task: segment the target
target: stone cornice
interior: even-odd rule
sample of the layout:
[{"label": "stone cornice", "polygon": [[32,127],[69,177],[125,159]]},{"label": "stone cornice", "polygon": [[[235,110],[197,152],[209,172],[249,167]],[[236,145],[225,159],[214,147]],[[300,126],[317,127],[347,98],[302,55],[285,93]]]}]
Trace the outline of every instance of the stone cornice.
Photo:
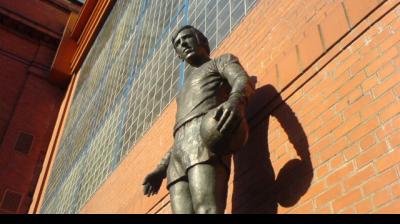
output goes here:
[{"label": "stone cornice", "polygon": [[71,78],[79,69],[93,43],[107,16],[115,2],[115,0],[87,0],[84,5],[79,15],[71,13],[65,29],[51,69],[50,80],[61,86],[66,86]]}]

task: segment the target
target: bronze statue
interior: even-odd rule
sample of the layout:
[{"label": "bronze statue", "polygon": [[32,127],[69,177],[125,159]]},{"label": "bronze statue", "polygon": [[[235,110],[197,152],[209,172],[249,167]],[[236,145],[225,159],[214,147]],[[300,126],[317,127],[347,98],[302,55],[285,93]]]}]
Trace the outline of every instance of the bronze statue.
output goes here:
[{"label": "bronze statue", "polygon": [[172,35],[172,41],[174,48],[180,59],[184,60],[194,68],[187,77],[182,88],[177,96],[177,108],[176,121],[174,129],[174,143],[155,170],[146,176],[143,183],[145,195],[150,196],[157,193],[164,178],[167,177],[167,187],[170,193],[172,209],[173,213],[223,213],[226,205],[227,186],[230,170],[230,160],[233,153],[245,144],[248,134],[248,129],[244,111],[249,97],[253,91],[249,81],[249,77],[235,56],[231,54],[225,54],[211,60],[208,40],[199,30],[189,25],[185,25]]}]

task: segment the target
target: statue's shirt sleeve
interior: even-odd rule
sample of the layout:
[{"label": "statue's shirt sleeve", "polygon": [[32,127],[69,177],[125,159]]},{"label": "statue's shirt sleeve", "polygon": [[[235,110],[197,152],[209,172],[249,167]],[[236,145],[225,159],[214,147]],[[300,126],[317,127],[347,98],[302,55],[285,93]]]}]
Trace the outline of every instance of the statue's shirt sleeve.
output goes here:
[{"label": "statue's shirt sleeve", "polygon": [[240,77],[247,76],[247,74],[241,65],[237,57],[231,54],[225,54],[215,59],[215,63],[217,68],[219,72],[228,82],[231,86],[233,84],[235,79]]}]

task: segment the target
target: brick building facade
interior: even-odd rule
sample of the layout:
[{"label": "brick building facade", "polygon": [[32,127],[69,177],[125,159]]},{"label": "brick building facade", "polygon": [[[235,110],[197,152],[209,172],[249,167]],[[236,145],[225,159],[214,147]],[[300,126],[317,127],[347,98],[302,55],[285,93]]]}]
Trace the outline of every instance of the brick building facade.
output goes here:
[{"label": "brick building facade", "polygon": [[70,13],[78,12],[80,6],[61,1],[43,1],[33,0],[28,3],[24,1],[13,1],[1,0],[0,5],[0,133],[0,213],[27,213],[29,208],[46,151],[50,140],[54,125],[65,90],[49,81],[50,68],[60,40],[62,36],[66,22]]},{"label": "brick building facade", "polygon": [[46,169],[42,172],[30,213],[171,213],[169,199],[164,183],[159,193],[151,198],[143,197],[141,182],[145,174],[152,170],[172,143],[172,129],[175,119],[176,105],[174,99],[187,68],[174,58],[168,37],[170,32],[185,23],[193,24],[205,32],[212,42],[212,57],[228,52],[237,55],[256,86],[256,92],[249,105],[248,114],[251,132],[248,144],[233,157],[226,213],[397,213],[400,208],[400,134],[399,99],[400,45],[400,3],[395,0],[331,0],[285,1],[271,0],[239,1],[176,1],[171,10],[169,22],[149,26],[147,19],[159,14],[157,10],[169,7],[142,0],[143,5],[116,3],[110,5],[110,14],[103,14],[107,18],[81,67],[76,69],[68,91],[69,95],[60,115],[52,143],[54,147],[46,155]]}]

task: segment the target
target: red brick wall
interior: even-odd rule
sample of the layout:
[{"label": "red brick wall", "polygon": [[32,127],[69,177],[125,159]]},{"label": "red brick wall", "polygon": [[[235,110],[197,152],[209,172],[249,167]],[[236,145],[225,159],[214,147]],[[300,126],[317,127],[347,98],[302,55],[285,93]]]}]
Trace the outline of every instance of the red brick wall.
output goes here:
[{"label": "red brick wall", "polygon": [[[22,194],[22,200],[16,213],[27,213],[44,157],[44,154],[50,139],[53,127],[62,98],[63,90],[49,83],[46,78],[48,74],[56,49],[43,42],[31,39],[31,37],[15,32],[8,27],[0,26],[0,146],[0,208],[4,197],[4,193],[8,190]],[[26,154],[19,152],[14,149],[18,138],[21,132],[27,133],[33,135],[33,142],[30,151]],[[0,213],[9,213],[9,211],[1,210]]]},{"label": "red brick wall", "polygon": [[[228,197],[227,213],[397,213],[400,208],[399,192],[400,158],[399,74],[400,70],[400,3],[395,0],[351,0],[267,1],[259,0],[254,9],[212,55],[216,56],[226,52],[236,54],[255,82],[257,88],[248,110],[251,129],[251,135],[247,146],[234,157]],[[84,208],[81,213],[170,213],[169,198],[164,184],[158,195],[148,198],[143,196],[141,182],[145,174],[152,170],[172,143],[172,130],[176,106],[173,102]]]}]

